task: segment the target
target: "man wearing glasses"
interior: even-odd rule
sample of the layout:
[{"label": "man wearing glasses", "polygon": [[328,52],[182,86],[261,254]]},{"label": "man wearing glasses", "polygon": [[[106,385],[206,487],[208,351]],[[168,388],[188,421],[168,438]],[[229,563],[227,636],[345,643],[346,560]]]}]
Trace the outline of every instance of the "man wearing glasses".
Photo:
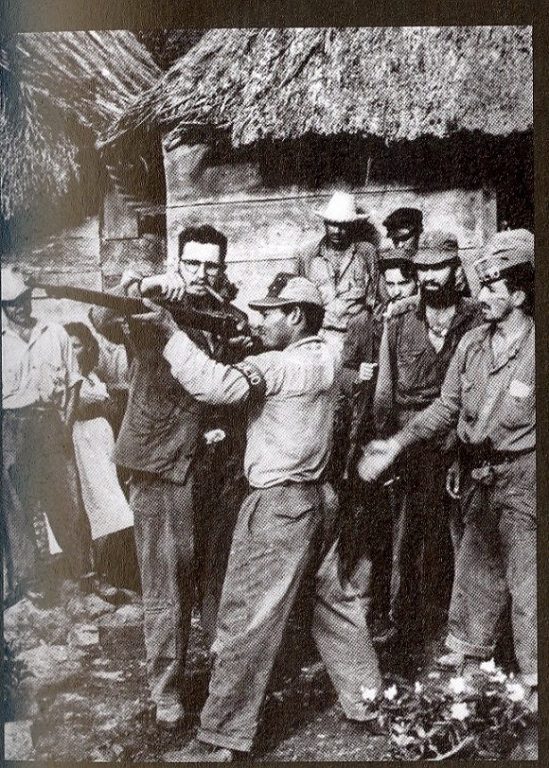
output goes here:
[{"label": "man wearing glasses", "polygon": [[[204,433],[204,406],[191,397],[172,376],[169,365],[162,355],[165,342],[153,328],[145,327],[135,318],[129,318],[129,334],[133,356],[131,365],[128,403],[115,449],[115,462],[130,472],[130,503],[135,519],[134,530],[142,583],[148,680],[158,723],[171,726],[176,724],[185,716],[180,694],[183,677],[193,598],[194,579],[193,548],[193,487],[196,464],[193,460]],[[185,229],[179,236],[179,259],[177,272],[142,277],[137,271],[127,270],[113,293],[136,297],[160,294],[176,303],[186,296],[197,306],[204,309],[213,302],[207,288],[223,293],[230,287],[225,274],[226,237],[212,227],[204,225]],[[221,359],[224,355],[220,339],[193,328],[188,334],[199,348],[211,357]],[[111,310],[97,308],[94,312],[94,325],[101,332],[108,332],[109,326],[118,321]]]}]

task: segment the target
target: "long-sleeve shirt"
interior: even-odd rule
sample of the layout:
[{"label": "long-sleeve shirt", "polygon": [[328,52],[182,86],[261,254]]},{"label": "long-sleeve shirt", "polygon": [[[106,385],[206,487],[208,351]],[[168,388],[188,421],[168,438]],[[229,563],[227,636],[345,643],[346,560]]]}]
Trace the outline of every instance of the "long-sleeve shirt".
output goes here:
[{"label": "long-sleeve shirt", "polygon": [[464,335],[451,362],[438,399],[428,408],[420,413],[398,433],[397,440],[403,448],[445,433],[457,424],[457,435],[463,443],[475,446],[490,441],[492,449],[499,451],[521,451],[535,448],[536,415],[535,410],[535,335],[533,321],[525,333],[516,341],[508,352],[495,359],[492,347],[492,331],[489,325],[480,326]]},{"label": "long-sleeve shirt", "polygon": [[345,251],[337,251],[331,247],[327,239],[323,238],[320,242],[304,250],[298,257],[297,264],[298,273],[306,277],[314,283],[320,291],[325,309],[324,327],[343,331],[347,330],[348,321],[367,306],[373,307],[377,300],[379,276],[375,246],[367,242],[353,242]]},{"label": "long-sleeve shirt", "polygon": [[38,320],[32,329],[28,343],[24,340],[4,322],[2,330],[2,409],[17,409],[32,405],[52,406],[64,413],[69,392],[82,378],[77,372],[72,345],[69,337],[62,325],[52,322],[45,322]]},{"label": "long-sleeve shirt", "polygon": [[242,364],[248,364],[259,373],[265,384],[264,394],[254,401],[249,380],[239,368],[215,362],[197,347],[184,332],[177,332],[170,339],[163,353],[171,368],[172,376],[197,400],[213,404],[235,404],[249,401],[246,450],[244,461],[245,473],[251,487],[264,488],[288,482],[309,482],[317,480],[322,476],[330,455],[337,379],[336,362],[326,343],[318,337],[308,337],[292,344],[282,351],[270,351],[246,358]]},{"label": "long-sleeve shirt", "polygon": [[483,321],[477,302],[470,299],[460,297],[441,350],[437,352],[429,340],[429,330],[425,317],[425,309],[421,304],[391,318],[386,325],[380,345],[379,366],[374,405],[374,415],[378,431],[382,434],[388,433],[392,420],[400,427],[412,418],[414,413],[425,408],[438,396],[451,359],[463,335]]},{"label": "long-sleeve shirt", "polygon": [[[164,338],[153,329],[144,328],[130,320],[129,325],[133,356],[129,371],[129,386],[128,403],[116,443],[114,457],[117,464],[130,470],[155,474],[168,481],[180,484],[185,482],[203,431],[204,409],[171,375],[170,368],[163,356]],[[112,325],[118,316],[110,309],[96,307],[94,314],[94,323],[100,332]],[[207,349],[209,344],[201,331],[194,331],[194,338]],[[114,294],[123,295],[123,288],[119,286],[111,290]]]}]

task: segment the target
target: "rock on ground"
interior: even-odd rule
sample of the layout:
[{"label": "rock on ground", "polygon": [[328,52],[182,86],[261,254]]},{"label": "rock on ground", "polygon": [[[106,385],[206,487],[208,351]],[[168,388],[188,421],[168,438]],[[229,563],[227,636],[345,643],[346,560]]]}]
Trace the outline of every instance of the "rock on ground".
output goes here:
[{"label": "rock on ground", "polygon": [[17,720],[19,721],[7,722],[4,726],[4,744],[5,760],[22,761],[31,759],[33,748],[31,732],[32,720]]}]

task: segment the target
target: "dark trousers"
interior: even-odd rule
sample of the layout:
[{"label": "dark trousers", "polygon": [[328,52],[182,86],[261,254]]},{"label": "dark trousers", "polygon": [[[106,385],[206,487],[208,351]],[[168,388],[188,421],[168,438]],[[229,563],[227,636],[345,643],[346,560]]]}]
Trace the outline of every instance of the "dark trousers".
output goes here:
[{"label": "dark trousers", "polygon": [[88,520],[80,499],[76,469],[72,452],[72,443],[67,441],[60,416],[53,408],[41,410],[30,408],[3,412],[2,419],[3,467],[2,525],[6,543],[8,570],[14,588],[36,577],[38,554],[34,525],[35,516],[46,515],[55,536],[66,557],[67,565],[71,576],[77,578],[91,571],[91,534]]},{"label": "dark trousers", "polygon": [[400,480],[395,495],[396,518],[393,527],[393,545],[390,619],[401,631],[411,637],[424,637],[444,621],[450,598],[453,572],[453,555],[450,536],[449,518],[454,513],[451,500],[445,490],[447,462],[439,449],[425,448],[408,452],[404,456],[399,468]]}]

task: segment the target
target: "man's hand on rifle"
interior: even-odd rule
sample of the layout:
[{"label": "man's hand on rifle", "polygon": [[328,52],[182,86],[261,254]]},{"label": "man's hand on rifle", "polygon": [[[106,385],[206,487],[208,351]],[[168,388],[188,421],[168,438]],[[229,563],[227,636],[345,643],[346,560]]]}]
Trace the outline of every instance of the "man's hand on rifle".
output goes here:
[{"label": "man's hand on rifle", "polygon": [[400,452],[401,448],[398,442],[392,438],[387,440],[374,440],[367,444],[362,455],[357,464],[357,471],[362,480],[369,483],[375,482],[392,464]]},{"label": "man's hand on rifle", "polygon": [[143,302],[150,310],[149,312],[132,315],[132,319],[146,326],[151,326],[162,332],[164,336],[168,339],[176,332],[180,329],[169,310],[159,305],[148,299],[144,298]]},{"label": "man's hand on rifle", "polygon": [[167,273],[143,278],[140,283],[140,290],[142,296],[160,295],[164,298],[170,301],[180,301],[185,297],[186,287],[183,278],[178,274]]}]

